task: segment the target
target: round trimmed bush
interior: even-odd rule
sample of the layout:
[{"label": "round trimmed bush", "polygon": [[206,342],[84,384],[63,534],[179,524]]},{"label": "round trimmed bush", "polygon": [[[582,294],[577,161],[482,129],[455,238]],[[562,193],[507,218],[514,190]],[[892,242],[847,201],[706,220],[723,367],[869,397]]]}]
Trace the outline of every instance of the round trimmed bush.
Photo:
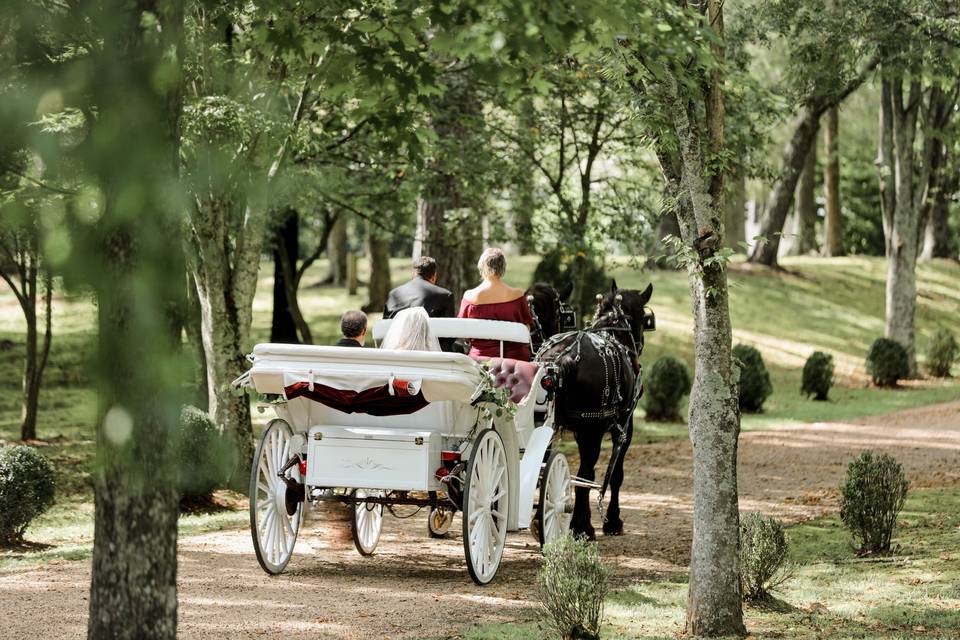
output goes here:
[{"label": "round trimmed bush", "polygon": [[545,614],[545,625],[559,637],[575,640],[598,640],[603,614],[603,603],[607,591],[609,570],[600,557],[597,543],[568,533],[548,544],[543,548],[544,564],[537,576],[538,595]]},{"label": "round trimmed bush", "polygon": [[771,382],[760,352],[752,346],[739,344],[732,349],[733,356],[741,362],[739,400],[740,410],[748,412],[760,412],[765,401],[771,394],[773,390]]},{"label": "round trimmed bush", "polygon": [[224,485],[233,467],[233,448],[228,437],[222,433],[209,414],[193,406],[186,406],[181,410],[180,427],[177,451],[178,485],[183,498],[208,499],[216,488]]},{"label": "round trimmed bush", "polygon": [[739,532],[741,548],[741,586],[743,598],[747,600],[762,600],[767,598],[770,592],[785,582],[791,576],[791,568],[786,562],[788,547],[782,522],[776,518],[757,513],[750,513],[741,517]]},{"label": "round trimmed bush", "polygon": [[21,445],[0,448],[0,544],[12,544],[22,540],[23,534],[30,522],[47,510],[54,503],[55,484],[53,467],[45,457],[32,447]]},{"label": "round trimmed bush", "polygon": [[932,376],[939,377],[950,377],[951,367],[960,355],[960,345],[950,331],[941,327],[935,334],[929,346],[927,353],[927,369]]},{"label": "round trimmed bush", "polygon": [[895,386],[898,380],[905,378],[909,375],[909,362],[906,350],[899,342],[886,338],[878,338],[872,344],[866,358],[866,369],[872,380],[878,386]]},{"label": "round trimmed bush", "polygon": [[828,399],[828,394],[833,382],[834,369],[832,355],[817,351],[808,358],[803,369],[801,391],[806,396],[813,396],[815,400],[824,401]]},{"label": "round trimmed bush", "polygon": [[690,392],[691,386],[691,377],[685,362],[673,356],[665,356],[658,359],[651,367],[644,380],[644,400],[647,419],[658,421],[680,421],[679,409],[682,398]]},{"label": "round trimmed bush", "polygon": [[844,482],[840,488],[840,516],[843,523],[850,531],[860,554],[889,552],[897,517],[903,506],[909,485],[900,463],[887,454],[875,455],[871,450],[865,450],[849,464]]}]

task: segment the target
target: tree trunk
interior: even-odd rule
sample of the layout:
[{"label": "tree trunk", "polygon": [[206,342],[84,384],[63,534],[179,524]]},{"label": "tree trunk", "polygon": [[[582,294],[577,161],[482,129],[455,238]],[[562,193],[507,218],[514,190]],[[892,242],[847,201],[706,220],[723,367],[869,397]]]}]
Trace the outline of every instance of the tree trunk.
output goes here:
[{"label": "tree trunk", "polygon": [[[746,181],[746,177],[742,167],[738,166],[730,179],[731,191],[725,207],[724,240],[725,245],[738,253],[744,253],[745,249],[740,243],[745,242]],[[679,235],[678,226],[674,234]]]},{"label": "tree trunk", "polygon": [[459,159],[469,141],[470,127],[476,126],[480,107],[474,90],[463,77],[449,78],[446,93],[434,113],[431,124],[441,145],[431,169],[431,177],[421,195],[421,204],[426,233],[423,253],[437,260],[437,284],[451,291],[455,300],[459,300],[464,290],[476,281],[476,270],[466,267],[472,261],[475,266],[478,255],[469,255],[470,247],[476,247],[479,242],[480,230],[479,215],[467,209],[462,176],[455,173],[463,163]]},{"label": "tree trunk", "polygon": [[293,283],[288,281],[296,271],[299,254],[299,213],[294,209],[288,209],[281,214],[283,218],[275,233],[273,253],[274,271],[273,298],[270,341],[274,343],[300,344],[300,340],[297,333],[297,325],[292,308],[297,305],[296,298],[290,300],[288,293]]},{"label": "tree trunk", "polygon": [[949,224],[950,196],[960,190],[960,163],[956,163],[952,170],[946,174],[935,194],[925,229],[923,259],[942,258],[952,258],[957,259],[957,252],[955,240],[951,234]]},{"label": "tree trunk", "polygon": [[[921,88],[918,81],[911,83],[910,96],[905,100],[902,77],[883,78],[881,85],[881,156],[879,162],[883,176],[893,176],[885,182],[884,203],[884,225],[887,262],[887,275],[885,305],[885,335],[901,344],[907,351],[911,378],[917,374],[915,342],[916,285],[915,270],[918,247],[918,203],[915,199],[915,157],[914,146]],[[887,193],[892,185],[893,194]]]},{"label": "tree trunk", "polygon": [[807,254],[817,249],[816,232],[817,210],[815,195],[817,159],[817,147],[816,138],[814,138],[806,157],[804,167],[799,180],[795,203],[795,208],[797,219],[797,235],[795,239],[796,253],[802,255]]},{"label": "tree trunk", "polygon": [[253,437],[248,400],[245,394],[237,394],[230,384],[247,369],[244,355],[249,345],[249,306],[244,319],[244,307],[237,303],[234,289],[229,280],[230,269],[227,257],[220,250],[224,245],[212,241],[205,256],[198,260],[195,269],[195,279],[200,306],[201,330],[207,381],[208,411],[219,426],[234,439],[239,454],[238,465],[231,480],[231,486],[242,487],[243,477],[253,456]]},{"label": "tree trunk", "polygon": [[366,313],[382,311],[385,305],[391,286],[389,257],[390,241],[381,237],[373,227],[369,224],[368,233],[368,252],[370,263],[370,274],[368,288],[368,303],[361,308]]},{"label": "tree trunk", "polygon": [[[88,638],[174,640],[177,627],[176,554],[178,503],[174,457],[174,436],[182,400],[176,372],[181,368],[179,347],[170,331],[159,328],[182,293],[183,254],[177,245],[180,216],[174,205],[180,198],[169,191],[176,184],[181,96],[178,85],[169,87],[158,97],[157,70],[170,59],[182,60],[183,4],[178,1],[139,0],[132,2],[114,0],[98,5],[101,12],[92,16],[91,28],[102,27],[103,50],[91,53],[96,81],[90,88],[99,110],[91,134],[87,166],[97,173],[104,199],[103,215],[87,237],[81,234],[74,253],[86,268],[81,271],[98,295],[98,335],[95,372],[100,404],[96,430],[97,465],[93,474],[95,501],[95,530],[89,603]],[[145,38],[141,20],[146,12],[155,16],[160,25],[155,38]],[[129,185],[136,185],[139,198],[122,198],[117,195],[129,192]]]},{"label": "tree trunk", "polygon": [[[523,255],[531,255],[535,253],[536,243],[533,215],[536,208],[534,169],[527,163],[521,163],[516,169],[513,185],[511,209],[515,242],[519,252]],[[536,127],[535,108],[532,96],[525,96],[522,100],[519,110],[519,125],[522,135],[530,135],[531,131]]]},{"label": "tree trunk", "polygon": [[842,241],[842,223],[840,197],[840,159],[838,145],[838,137],[839,115],[838,110],[835,106],[826,113],[827,125],[824,131],[824,145],[826,149],[827,159],[824,174],[824,189],[826,204],[824,243],[824,254],[829,257],[844,256]]},{"label": "tree trunk", "polygon": [[[731,354],[731,333],[726,276],[722,263],[712,259],[723,243],[724,192],[722,172],[708,172],[707,158],[724,150],[724,107],[723,82],[719,64],[703,82],[705,96],[686,97],[678,79],[668,76],[668,94],[674,99],[668,108],[679,145],[679,161],[661,161],[674,194],[679,194],[677,212],[682,241],[695,252],[688,265],[688,280],[694,318],[695,375],[689,403],[689,424],[693,453],[693,539],[690,564],[686,633],[692,636],[745,636],[741,604],[737,475],[737,445],[740,427],[738,403],[738,373]],[[722,0],[708,0],[707,19],[723,41]],[[708,144],[704,144],[697,104],[706,103],[706,131]],[[722,59],[723,51],[715,44],[715,55]],[[681,169],[677,176],[673,167]]]},{"label": "tree trunk", "polygon": [[766,210],[766,216],[761,227],[761,234],[766,240],[756,244],[750,257],[749,261],[776,267],[781,235],[792,203],[794,194],[799,177],[818,131],[820,111],[805,106],[802,110],[799,121],[790,140],[783,151],[783,168],[771,191]]},{"label": "tree trunk", "polygon": [[22,381],[23,398],[21,430],[21,440],[35,440],[37,436],[36,427],[40,386],[37,372],[38,366],[38,334],[36,308],[36,274],[34,269],[32,286],[29,282],[24,283],[24,289],[28,291],[32,287],[34,294],[28,298],[29,309],[24,312],[26,323],[26,335],[25,356]]},{"label": "tree trunk", "polygon": [[194,365],[194,389],[191,402],[195,407],[209,407],[207,371],[203,339],[201,309],[197,293],[197,288],[193,274],[188,272],[185,279],[187,316],[184,323],[184,329]]},{"label": "tree trunk", "polygon": [[330,280],[334,286],[343,287],[347,285],[347,224],[345,215],[339,214],[335,220],[328,239],[327,250],[330,268]]}]

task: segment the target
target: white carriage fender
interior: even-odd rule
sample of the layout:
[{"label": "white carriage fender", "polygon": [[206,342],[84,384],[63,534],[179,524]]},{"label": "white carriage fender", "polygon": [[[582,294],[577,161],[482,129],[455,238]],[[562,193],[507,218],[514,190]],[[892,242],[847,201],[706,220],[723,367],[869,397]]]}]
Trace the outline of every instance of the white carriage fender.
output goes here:
[{"label": "white carriage fender", "polygon": [[535,428],[528,442],[522,459],[520,463],[520,476],[518,520],[519,528],[529,528],[533,512],[534,495],[536,491],[541,468],[546,450],[550,443],[554,433],[552,426],[543,425]]}]

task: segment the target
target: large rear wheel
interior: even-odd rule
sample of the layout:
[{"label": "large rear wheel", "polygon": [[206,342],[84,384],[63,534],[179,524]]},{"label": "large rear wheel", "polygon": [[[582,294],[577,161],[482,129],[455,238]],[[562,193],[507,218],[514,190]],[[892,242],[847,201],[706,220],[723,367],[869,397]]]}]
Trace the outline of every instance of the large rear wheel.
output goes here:
[{"label": "large rear wheel", "polygon": [[288,488],[284,478],[289,478],[301,482],[298,464],[294,465],[280,477],[279,471],[291,457],[290,446],[292,431],[289,425],[281,420],[273,420],[263,432],[254,457],[249,490],[250,510],[250,524],[253,544],[259,564],[268,574],[278,574],[282,572],[290,560],[303,517],[304,504],[297,498],[288,501]]},{"label": "large rear wheel", "polygon": [[506,453],[500,436],[493,428],[482,431],[476,439],[466,471],[466,479],[463,496],[463,510],[462,525],[464,550],[469,573],[474,582],[481,585],[489,583],[497,573],[505,544],[509,495]]}]

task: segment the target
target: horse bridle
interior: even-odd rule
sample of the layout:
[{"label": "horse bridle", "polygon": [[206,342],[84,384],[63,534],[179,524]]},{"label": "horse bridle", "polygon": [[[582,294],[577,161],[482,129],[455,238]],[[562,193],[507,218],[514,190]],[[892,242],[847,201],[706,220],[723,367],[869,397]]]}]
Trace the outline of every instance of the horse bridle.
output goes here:
[{"label": "horse bridle", "polygon": [[[558,291],[554,288],[550,287],[550,296],[552,299],[557,325],[557,335],[572,330],[576,330],[576,315],[572,306],[562,300]],[[535,345],[542,345],[547,342],[548,338],[545,333],[535,309],[535,298],[532,294],[527,296],[527,300],[533,321],[533,330],[531,333],[531,342]],[[572,317],[574,320],[571,327],[569,322],[564,322],[565,317]]]},{"label": "horse bridle", "polygon": [[[601,315],[600,311],[603,300],[602,294],[597,294],[597,307],[594,318],[589,328],[591,331],[626,332],[629,337],[629,344],[618,341],[627,351],[635,370],[638,368],[639,359],[642,353],[643,343],[638,347],[636,338],[633,333],[632,324],[629,317],[623,310],[621,305],[622,297],[619,293],[615,295],[611,304],[611,309]],[[608,326],[597,326],[602,319],[613,316],[613,324]]]}]

